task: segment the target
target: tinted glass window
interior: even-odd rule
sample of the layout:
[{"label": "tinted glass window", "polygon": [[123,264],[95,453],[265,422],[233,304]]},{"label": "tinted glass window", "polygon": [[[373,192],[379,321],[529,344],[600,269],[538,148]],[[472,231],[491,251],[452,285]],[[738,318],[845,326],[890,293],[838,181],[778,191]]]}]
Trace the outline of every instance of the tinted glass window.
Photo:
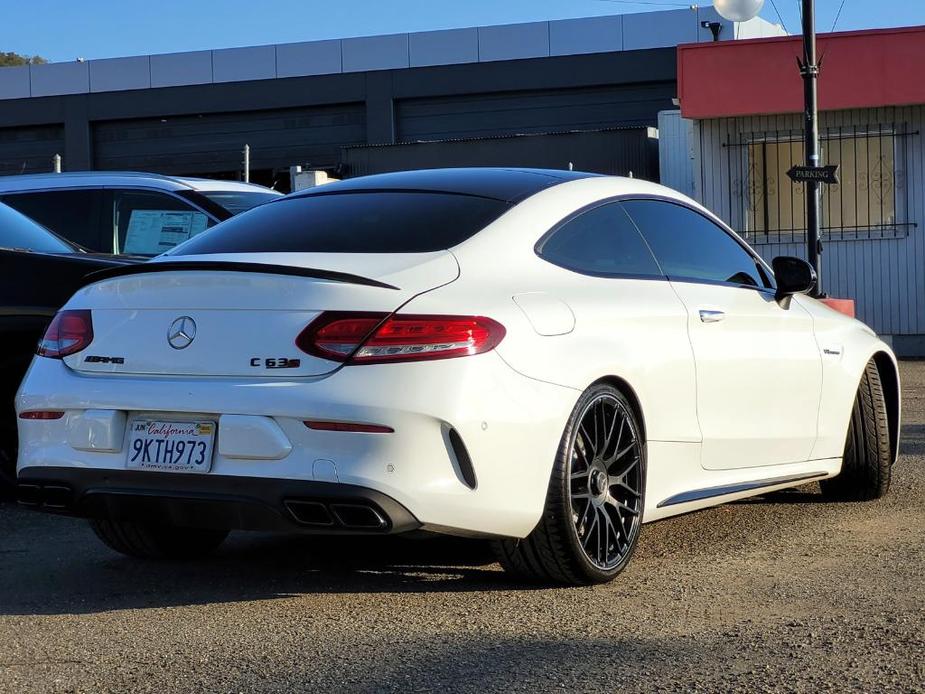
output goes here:
[{"label": "tinted glass window", "polygon": [[31,220],[7,206],[0,204],[0,248],[9,249],[18,249],[49,253],[74,253],[77,249],[71,246]]},{"label": "tinted glass window", "polygon": [[249,210],[256,206],[277,198],[281,196],[275,194],[266,192],[214,191],[200,191],[202,195],[223,208],[233,215]]},{"label": "tinted glass window", "polygon": [[632,200],[622,203],[642,232],[666,275],[671,279],[688,279],[760,287],[771,286],[765,274],[751,254],[726,231],[704,216],[684,206],[656,200]]},{"label": "tinted glass window", "polygon": [[443,250],[456,245],[479,231],[509,208],[507,203],[480,197],[439,193],[397,192],[325,194],[285,198],[260,206],[228,220],[177,249],[174,253],[182,255],[247,252],[407,253]]},{"label": "tinted glass window", "polygon": [[662,275],[651,253],[631,220],[619,204],[612,203],[597,207],[581,214],[562,225],[542,242],[536,251],[545,259],[557,265],[579,272],[594,275],[625,275],[649,277]]},{"label": "tinted glass window", "polygon": [[112,253],[111,242],[104,240],[106,247],[101,246],[100,229],[100,217],[102,194],[99,190],[57,190],[37,192],[8,194],[2,198],[2,202],[19,211],[59,235],[92,250]]},{"label": "tinted glass window", "polygon": [[120,253],[143,255],[156,255],[167,251],[202,232],[212,224],[212,220],[205,214],[184,201],[163,193],[133,190],[116,190],[113,194],[113,206],[112,227],[117,243],[115,247]]}]

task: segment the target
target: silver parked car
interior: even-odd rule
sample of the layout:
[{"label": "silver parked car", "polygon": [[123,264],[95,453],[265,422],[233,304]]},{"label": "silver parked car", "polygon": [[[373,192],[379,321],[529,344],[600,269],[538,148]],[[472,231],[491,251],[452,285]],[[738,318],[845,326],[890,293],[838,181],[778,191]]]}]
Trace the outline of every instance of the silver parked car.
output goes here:
[{"label": "silver parked car", "polygon": [[238,213],[280,196],[279,192],[259,185],[233,181],[178,177],[136,172],[75,172],[0,177],[0,201],[26,215],[59,235],[92,251],[112,254],[157,255]]}]

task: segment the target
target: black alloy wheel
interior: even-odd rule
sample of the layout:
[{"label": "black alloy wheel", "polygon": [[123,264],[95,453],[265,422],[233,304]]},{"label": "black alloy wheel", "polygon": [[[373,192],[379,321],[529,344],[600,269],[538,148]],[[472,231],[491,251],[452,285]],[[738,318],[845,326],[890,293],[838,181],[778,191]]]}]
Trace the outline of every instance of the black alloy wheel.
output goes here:
[{"label": "black alloy wheel", "polygon": [[505,539],[494,543],[499,561],[507,571],[535,581],[581,585],[609,582],[628,564],[638,539],[643,515],[646,467],[646,444],[636,411],[623,393],[611,384],[599,383],[588,389],[576,404],[563,434],[551,477],[543,516],[535,529],[524,539]]}]

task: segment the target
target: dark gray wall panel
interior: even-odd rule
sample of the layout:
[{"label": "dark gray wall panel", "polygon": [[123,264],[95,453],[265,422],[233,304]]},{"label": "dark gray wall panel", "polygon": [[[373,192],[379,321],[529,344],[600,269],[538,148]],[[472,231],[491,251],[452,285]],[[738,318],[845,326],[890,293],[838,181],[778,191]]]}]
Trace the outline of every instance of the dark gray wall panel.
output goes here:
[{"label": "dark gray wall panel", "polygon": [[346,148],[343,154],[344,174],[350,177],[401,170],[447,167],[488,166],[516,166],[542,168],[567,169],[570,163],[578,170],[615,175],[628,175],[631,171],[636,178],[658,181],[658,141],[653,131],[646,127],[554,134],[471,139]]},{"label": "dark gray wall panel", "polygon": [[55,154],[64,155],[64,128],[62,123],[58,125],[43,125],[27,127],[0,128],[0,175],[48,172],[52,171],[52,159]]},{"label": "dark gray wall panel", "polygon": [[657,111],[671,108],[676,89],[674,82],[624,86],[610,86],[427,98],[402,100],[397,103],[397,138],[403,142],[479,136],[598,129],[632,125],[657,125]]},{"label": "dark gray wall panel", "polygon": [[112,121],[93,124],[94,167],[101,170],[137,169],[168,173],[201,173],[241,169],[243,145],[250,144],[252,169],[286,167],[299,162],[316,167],[330,167],[336,164],[341,146],[366,142],[365,106],[361,103],[301,108]]}]

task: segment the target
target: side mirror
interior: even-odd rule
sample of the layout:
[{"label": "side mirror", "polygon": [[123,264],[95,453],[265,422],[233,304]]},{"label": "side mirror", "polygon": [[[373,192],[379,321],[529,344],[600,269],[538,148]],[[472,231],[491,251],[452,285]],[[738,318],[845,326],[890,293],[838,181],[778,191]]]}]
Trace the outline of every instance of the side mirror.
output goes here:
[{"label": "side mirror", "polygon": [[815,287],[817,280],[816,272],[811,265],[803,259],[795,257],[782,256],[772,259],[772,265],[777,285],[777,297],[779,301],[790,297],[795,294],[804,294],[809,292]]}]

